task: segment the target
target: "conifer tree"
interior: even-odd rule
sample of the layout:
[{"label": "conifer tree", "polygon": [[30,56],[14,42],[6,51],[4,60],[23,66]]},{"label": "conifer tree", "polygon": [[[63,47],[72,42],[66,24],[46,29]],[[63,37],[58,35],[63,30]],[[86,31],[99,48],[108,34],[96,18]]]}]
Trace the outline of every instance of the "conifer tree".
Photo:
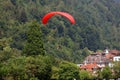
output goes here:
[{"label": "conifer tree", "polygon": [[23,50],[23,54],[27,56],[36,55],[44,55],[45,53],[43,45],[42,34],[41,30],[40,29],[39,24],[36,23],[38,22],[33,22],[29,27],[29,29],[27,33],[27,44],[26,42],[25,46]]}]

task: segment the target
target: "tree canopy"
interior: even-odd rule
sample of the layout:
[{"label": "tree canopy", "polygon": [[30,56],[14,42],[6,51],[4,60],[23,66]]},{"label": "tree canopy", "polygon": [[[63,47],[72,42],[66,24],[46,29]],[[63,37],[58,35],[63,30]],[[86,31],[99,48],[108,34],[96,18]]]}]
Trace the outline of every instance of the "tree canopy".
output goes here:
[{"label": "tree canopy", "polygon": [[[54,77],[62,79],[66,77],[68,79],[78,78],[78,71],[74,70],[77,69],[75,65],[70,62],[78,63],[82,62],[84,58],[90,54],[94,51],[99,50],[104,50],[106,47],[110,49],[116,49],[120,50],[120,14],[120,4],[118,0],[0,0],[0,79],[10,79],[14,80],[19,79],[25,80],[24,79],[38,80],[45,79],[45,80],[50,79],[51,76]],[[72,25],[71,26],[70,22],[61,16],[58,15],[50,19],[48,24],[47,25],[43,25],[41,21],[41,20],[46,13],[50,12],[52,11],[61,11],[69,13],[75,18],[76,24]],[[109,74],[109,69],[105,69],[105,74],[100,74],[105,76]],[[79,78],[83,79],[88,78],[88,76],[79,76]],[[80,75],[87,74],[88,73],[83,71],[83,74],[81,71]],[[67,75],[64,71],[64,68],[67,68]],[[62,60],[65,60],[64,64],[60,64]],[[116,73],[120,72],[117,72],[118,66],[113,66],[116,67]],[[115,75],[115,77],[119,77],[119,75]],[[54,62],[56,63],[49,62],[49,60]],[[71,71],[70,69],[71,68],[75,71]],[[52,71],[53,69],[53,73],[52,75]],[[48,58],[51,57],[51,59]],[[70,70],[71,72],[68,71]],[[44,75],[39,75],[42,74]],[[68,76],[71,75],[70,77]],[[62,73],[63,70],[63,74]]]},{"label": "tree canopy", "polygon": [[[120,14],[120,9],[119,11],[120,6],[118,2],[117,4],[114,0],[72,0],[59,0],[61,1],[56,0],[52,1],[46,0],[25,0],[27,1],[21,0],[0,0],[0,15],[1,13],[0,20],[0,37],[1,39],[5,38],[9,38],[13,39],[9,43],[10,47],[15,48],[22,50],[25,45],[25,43],[27,39],[26,35],[28,31],[29,30],[30,30],[28,25],[32,23],[30,22],[36,20],[38,23],[41,29],[39,29],[35,28],[35,26],[31,25],[32,26],[36,29],[36,33],[38,29],[39,30],[42,32],[43,36],[44,47],[47,53],[56,57],[62,58],[66,60],[72,61],[77,63],[83,59],[84,55],[81,54],[81,50],[85,48],[87,48],[90,50],[95,51],[98,49],[102,50],[106,48],[107,47],[111,49],[120,49],[120,42],[119,44],[120,36],[120,23]],[[45,27],[41,22],[41,20],[46,13],[50,12],[53,11],[62,11],[70,13],[75,19],[76,20],[76,24],[75,25],[71,25],[68,20],[67,20],[60,16],[56,16],[49,20],[49,25],[48,23]],[[0,44],[0,49],[2,49],[4,45]]]}]

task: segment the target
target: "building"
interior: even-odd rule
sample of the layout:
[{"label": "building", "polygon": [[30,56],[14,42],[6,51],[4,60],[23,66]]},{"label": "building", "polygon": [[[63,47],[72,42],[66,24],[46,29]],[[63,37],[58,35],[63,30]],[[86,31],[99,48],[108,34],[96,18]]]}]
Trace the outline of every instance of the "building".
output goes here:
[{"label": "building", "polygon": [[113,63],[111,62],[116,61],[120,61],[120,51],[115,49],[113,50],[109,50],[107,49],[102,52],[96,52],[92,54],[91,54],[85,58],[84,62],[83,60],[83,65],[79,67],[82,69],[89,71],[93,71],[94,73],[95,70],[99,70],[104,68],[106,66],[113,67]]},{"label": "building", "polygon": [[109,50],[109,52],[110,53],[106,54],[106,58],[110,60],[111,61],[115,61],[113,60],[115,56],[120,56],[120,51],[115,49],[113,50]]},{"label": "building", "polygon": [[87,57],[85,59],[83,63],[86,64],[90,64],[95,62],[98,66],[102,68],[109,64],[109,59],[107,59],[105,53],[96,52],[96,53],[91,54]]},{"label": "building", "polygon": [[81,66],[80,68],[88,71],[95,71],[99,69],[102,69],[95,63],[89,63],[91,64],[86,64]]},{"label": "building", "polygon": [[113,59],[113,61],[120,61],[120,56],[114,56]]}]

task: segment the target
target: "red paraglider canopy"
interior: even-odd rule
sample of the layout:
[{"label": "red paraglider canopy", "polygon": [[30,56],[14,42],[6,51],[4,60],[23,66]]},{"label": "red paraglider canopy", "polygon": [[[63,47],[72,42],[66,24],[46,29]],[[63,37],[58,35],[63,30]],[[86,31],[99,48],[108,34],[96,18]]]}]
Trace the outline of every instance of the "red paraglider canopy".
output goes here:
[{"label": "red paraglider canopy", "polygon": [[73,17],[69,14],[65,12],[54,11],[54,12],[47,13],[42,19],[42,22],[43,24],[47,24],[48,20],[53,16],[57,14],[65,17],[72,23],[70,24],[75,24],[75,21]]}]

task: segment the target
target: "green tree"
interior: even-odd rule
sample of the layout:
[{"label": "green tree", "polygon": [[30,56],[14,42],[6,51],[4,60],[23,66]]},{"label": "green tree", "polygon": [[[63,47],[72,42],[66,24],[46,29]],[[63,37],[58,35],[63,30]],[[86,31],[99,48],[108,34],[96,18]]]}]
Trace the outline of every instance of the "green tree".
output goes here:
[{"label": "green tree", "polygon": [[[13,40],[14,41],[10,42],[10,47],[13,47],[18,49],[21,50],[23,49],[23,46],[26,40],[26,36],[25,34],[28,29],[28,26],[24,26],[30,21],[34,19],[40,22],[42,17],[48,12],[53,11],[64,11],[69,13],[75,17],[76,23],[75,25],[71,25],[70,22],[66,19],[60,16],[53,17],[53,18],[49,20],[49,24],[45,25],[48,27],[44,27],[44,31],[42,30],[44,34],[44,40],[46,47],[45,46],[46,52],[47,53],[53,55],[58,58],[66,59],[67,56],[69,60],[77,63],[82,60],[81,56],[85,57],[81,53],[77,54],[78,50],[84,49],[86,47],[91,50],[97,51],[95,50],[99,49],[103,49],[107,47],[119,49],[120,45],[120,41],[119,43],[120,37],[120,14],[120,5],[112,0],[96,0],[98,1],[92,0],[56,0],[52,1],[48,0],[0,0],[0,39],[4,38],[4,37],[8,38],[12,38]],[[56,45],[58,45],[58,48],[61,49],[63,48],[65,50],[56,50]],[[4,46],[0,44],[0,50],[2,50]],[[40,27],[43,27],[42,23],[41,25],[40,23]],[[62,55],[60,54],[63,53]]]},{"label": "green tree", "polygon": [[30,24],[29,28],[30,28],[27,33],[27,42],[23,50],[23,54],[28,55],[26,56],[32,55],[36,55],[40,54],[41,55],[45,55],[45,50],[44,49],[42,37],[42,33],[40,29],[39,24],[35,22],[31,23],[33,24]]},{"label": "green tree", "polygon": [[54,66],[52,68],[52,75],[51,79],[54,80],[58,80],[59,74],[59,68]]},{"label": "green tree", "polygon": [[6,63],[0,63],[0,78],[3,79],[10,80],[8,79],[13,80],[50,80],[51,76],[51,62],[49,57],[47,56],[44,57],[40,55],[39,55],[35,57],[28,56],[30,57],[23,56],[9,59]]},{"label": "green tree", "polygon": [[38,78],[40,80],[49,80],[51,78],[51,74],[52,70],[51,67],[52,67],[50,58],[48,56],[44,56],[44,57],[40,55],[39,55],[35,57],[27,57],[26,60],[26,65],[25,66],[26,70],[25,71],[27,75],[28,79],[33,78]]},{"label": "green tree", "polygon": [[79,76],[80,74],[80,80],[88,80],[92,79],[93,76],[87,71],[83,70],[81,70]]},{"label": "green tree", "polygon": [[[15,58],[12,58],[7,61],[6,64],[2,63],[0,69],[0,75],[3,80],[4,78],[7,79],[13,80],[17,80],[20,79],[18,78],[23,79],[23,77],[25,73],[25,57],[19,57]],[[12,79],[10,79],[10,78],[11,78]]]},{"label": "green tree", "polygon": [[82,55],[84,55],[84,57],[88,56],[91,52],[90,51],[87,47],[82,50]]},{"label": "green tree", "polygon": [[1,64],[3,62],[5,62],[9,59],[13,57],[14,57],[20,56],[21,51],[19,51],[19,50],[15,48],[11,48],[10,45],[10,43],[12,39],[10,38],[4,38],[0,39],[0,44],[1,48],[0,53],[0,60]]},{"label": "green tree", "polygon": [[111,78],[112,77],[112,73],[110,68],[107,66],[102,70],[102,73],[101,71],[102,77],[103,79],[107,79],[107,80]]},{"label": "green tree", "polygon": [[102,73],[99,69],[97,72],[97,79],[98,79],[102,80],[103,78]]},{"label": "green tree", "polygon": [[75,64],[68,62],[64,61],[60,64],[59,75],[59,80],[73,80],[74,79],[79,80],[79,69]]},{"label": "green tree", "polygon": [[120,78],[120,74],[119,76],[120,72],[120,60],[119,62],[115,62],[114,67],[113,65],[114,74],[115,79],[116,78]]}]

